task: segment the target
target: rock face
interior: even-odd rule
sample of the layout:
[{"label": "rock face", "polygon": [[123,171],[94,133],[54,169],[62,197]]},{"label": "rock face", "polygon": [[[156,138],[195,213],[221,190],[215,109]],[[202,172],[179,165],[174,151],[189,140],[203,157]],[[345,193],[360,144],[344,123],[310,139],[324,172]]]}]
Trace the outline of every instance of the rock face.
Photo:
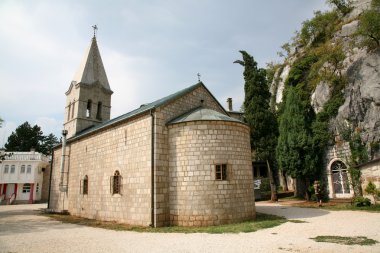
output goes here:
[{"label": "rock face", "polygon": [[311,103],[316,113],[320,112],[323,108],[324,104],[331,98],[331,91],[330,87],[327,83],[323,82],[321,82],[316,88],[314,92],[311,97]]},{"label": "rock face", "polygon": [[380,137],[379,135],[380,129],[380,50],[364,55],[351,64],[347,70],[347,75],[349,83],[345,90],[345,103],[340,108],[337,117],[337,121],[347,120],[354,123],[356,127],[359,127],[364,130],[363,140],[367,142],[378,141]]},{"label": "rock face", "polygon": [[[343,42],[342,43],[346,57],[343,62],[343,66],[342,74],[345,74],[348,80],[343,91],[345,102],[339,109],[337,116],[330,121],[330,128],[335,135],[339,135],[339,126],[345,125],[349,125],[353,128],[360,128],[362,140],[368,145],[372,142],[380,142],[380,48],[374,51],[368,52],[366,48],[352,47],[352,45],[357,45],[360,38],[354,36],[357,30],[359,23],[358,18],[361,13],[370,6],[371,0],[356,0],[352,2],[354,9],[343,19],[345,23],[339,31],[337,31],[331,43]],[[282,72],[278,71],[275,76],[271,85],[271,92],[275,99],[276,103],[282,102],[285,83],[292,65],[299,54],[293,54],[284,62]],[[320,82],[311,95],[311,104],[316,113],[320,112],[325,104],[331,97],[331,84],[324,82]]]}]

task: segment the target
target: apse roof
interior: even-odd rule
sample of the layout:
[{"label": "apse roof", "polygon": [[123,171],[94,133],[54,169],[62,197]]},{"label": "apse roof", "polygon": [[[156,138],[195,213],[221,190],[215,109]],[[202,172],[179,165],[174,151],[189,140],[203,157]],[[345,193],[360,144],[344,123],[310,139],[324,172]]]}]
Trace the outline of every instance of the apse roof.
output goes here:
[{"label": "apse roof", "polygon": [[204,121],[208,120],[215,121],[227,121],[243,123],[240,120],[233,118],[214,110],[209,108],[199,107],[186,113],[170,121],[168,124],[174,124],[193,121]]}]

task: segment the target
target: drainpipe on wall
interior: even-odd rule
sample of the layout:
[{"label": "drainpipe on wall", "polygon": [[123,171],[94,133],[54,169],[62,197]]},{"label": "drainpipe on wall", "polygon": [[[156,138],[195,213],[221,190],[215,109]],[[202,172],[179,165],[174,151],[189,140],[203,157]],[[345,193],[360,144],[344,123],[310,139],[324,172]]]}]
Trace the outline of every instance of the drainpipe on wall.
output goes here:
[{"label": "drainpipe on wall", "polygon": [[155,223],[154,210],[155,206],[154,205],[154,200],[155,190],[154,185],[155,187],[154,176],[155,176],[154,169],[155,164],[154,161],[154,147],[155,149],[154,142],[155,138],[154,137],[154,127],[155,117],[154,110],[150,110],[151,120],[151,164],[151,225],[149,226],[154,227],[155,227]]},{"label": "drainpipe on wall", "polygon": [[64,178],[64,172],[65,158],[66,140],[67,130],[63,130],[62,133],[63,136],[62,141],[62,155],[61,159],[60,174],[61,172],[60,179],[60,190],[61,192],[65,192],[68,190],[66,189],[65,189],[63,184]]},{"label": "drainpipe on wall", "polygon": [[47,209],[50,209],[50,203],[51,187],[52,174],[54,159],[54,153],[53,149],[51,149],[52,159],[51,157],[50,168],[49,182],[48,193],[48,204]]}]

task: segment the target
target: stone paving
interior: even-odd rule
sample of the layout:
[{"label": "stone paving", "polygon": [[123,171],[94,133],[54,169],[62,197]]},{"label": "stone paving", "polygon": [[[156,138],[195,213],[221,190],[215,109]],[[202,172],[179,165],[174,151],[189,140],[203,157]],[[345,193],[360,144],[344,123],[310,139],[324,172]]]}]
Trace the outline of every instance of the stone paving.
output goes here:
[{"label": "stone paving", "polygon": [[169,234],[128,232],[114,231],[69,224],[63,224],[43,216],[38,216],[38,209],[46,207],[44,204],[26,205],[0,206],[0,252],[11,253],[18,252],[163,252],[167,253],[176,252],[308,252],[380,252],[380,243],[370,246],[349,246],[327,243],[317,243],[309,238],[321,235],[363,236],[380,241],[380,213],[375,213],[347,211],[330,211],[315,209],[290,207],[266,202],[256,202],[258,212],[275,214],[284,216],[288,218],[306,221],[305,223],[296,223],[288,222],[276,227],[251,233],[229,234],[181,234],[177,233]]}]

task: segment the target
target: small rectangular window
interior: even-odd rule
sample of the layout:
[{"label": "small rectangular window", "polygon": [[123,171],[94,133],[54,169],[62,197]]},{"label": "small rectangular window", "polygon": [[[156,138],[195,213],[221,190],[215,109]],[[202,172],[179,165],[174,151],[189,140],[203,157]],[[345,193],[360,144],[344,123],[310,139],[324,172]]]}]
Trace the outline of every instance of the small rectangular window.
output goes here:
[{"label": "small rectangular window", "polygon": [[31,174],[31,165],[27,165],[27,174]]},{"label": "small rectangular window", "polygon": [[31,189],[31,185],[29,184],[24,184],[23,187],[22,192],[25,193],[29,193]]},{"label": "small rectangular window", "polygon": [[219,164],[215,165],[215,179],[218,180],[227,180],[227,164]]},{"label": "small rectangular window", "polygon": [[13,174],[15,173],[15,165],[11,165],[11,168],[10,173]]},{"label": "small rectangular window", "polygon": [[9,172],[9,165],[5,165],[4,170],[4,174],[8,174]]}]

